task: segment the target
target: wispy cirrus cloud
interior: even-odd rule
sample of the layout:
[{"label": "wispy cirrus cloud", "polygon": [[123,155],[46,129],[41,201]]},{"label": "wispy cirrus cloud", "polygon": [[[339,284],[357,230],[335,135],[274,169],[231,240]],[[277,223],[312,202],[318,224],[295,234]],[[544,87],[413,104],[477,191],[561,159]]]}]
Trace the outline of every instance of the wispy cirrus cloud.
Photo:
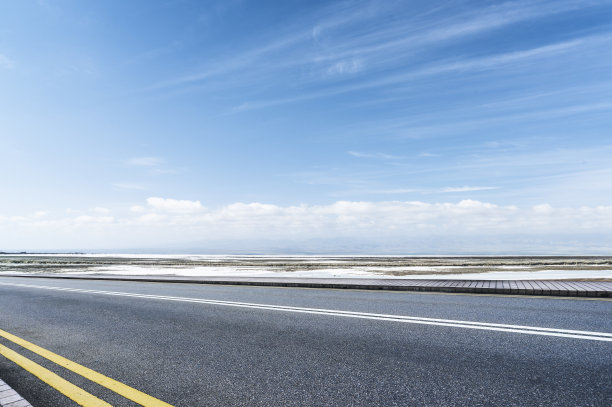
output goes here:
[{"label": "wispy cirrus cloud", "polygon": [[348,60],[339,61],[331,65],[327,70],[327,74],[331,75],[335,75],[352,74],[362,71],[364,69],[363,62],[357,59],[352,59]]},{"label": "wispy cirrus cloud", "polygon": [[355,83],[332,85],[323,90],[303,93],[292,97],[284,97],[277,99],[263,99],[244,102],[240,107],[234,108],[235,112],[265,108],[299,102],[331,97],[348,93],[380,88],[387,88],[400,85],[405,87],[429,77],[455,73],[472,73],[482,71],[494,71],[499,75],[499,70],[505,68],[539,59],[550,58],[560,54],[566,54],[581,47],[601,46],[612,41],[612,36],[607,35],[591,36],[521,50],[495,54],[484,57],[469,57],[430,64],[420,67],[412,67],[396,73],[370,78],[363,78]]},{"label": "wispy cirrus cloud", "polygon": [[[438,45],[459,41],[521,22],[597,6],[599,2],[589,1],[569,1],[544,2],[518,1],[497,4],[479,9],[458,7],[456,11],[449,15],[441,6],[407,11],[406,7],[400,3],[385,4],[364,2],[321,8],[319,12],[286,23],[284,30],[292,35],[286,35],[228,57],[217,58],[193,73],[182,75],[152,85],[150,89],[164,89],[179,86],[197,85],[200,90],[211,90],[201,84],[208,82],[214,87],[227,80],[239,87],[242,79],[247,87],[256,77],[274,76],[276,81],[281,80],[287,73],[287,79],[293,81],[292,73],[297,67],[322,74],[311,77],[316,82],[321,80],[326,81],[339,74],[356,73],[364,71],[372,72],[382,70],[393,76],[393,71],[415,70],[418,66],[413,63],[414,54]],[[440,73],[469,68],[459,60],[443,66],[429,67],[420,71],[419,75]],[[525,58],[526,54],[507,52],[506,59],[471,61],[473,70],[478,63],[483,67]],[[273,100],[262,99],[242,102],[246,105],[264,107],[276,105]],[[305,100],[281,91],[276,100],[294,101]],[[553,52],[553,49],[541,48],[530,52],[532,57],[536,53]],[[402,77],[396,75],[395,80],[402,81]],[[263,57],[268,63],[261,64]],[[393,19],[383,18],[393,15]],[[339,90],[331,90],[334,95]]]},{"label": "wispy cirrus cloud", "polygon": [[[530,59],[544,57],[564,52],[582,45],[588,41],[598,41],[603,38],[598,37],[594,38],[586,38],[562,42],[523,50],[497,54],[486,57],[469,59],[464,61],[452,62],[436,65],[419,70],[409,74],[411,77],[436,75],[448,72],[496,68],[502,65]],[[604,38],[609,41],[612,37],[606,35]]]},{"label": "wispy cirrus cloud", "polygon": [[[532,103],[519,103],[512,101],[501,107],[489,110],[483,116],[482,111],[475,115],[471,114],[472,105],[467,108],[461,107],[455,110],[449,110],[445,121],[441,122],[436,115],[408,118],[402,117],[371,122],[367,121],[358,122],[349,128],[350,133],[355,135],[384,133],[395,139],[416,139],[446,136],[460,134],[484,128],[499,127],[507,123],[518,122],[526,123],[533,122],[540,122],[556,118],[595,114],[612,110],[612,99],[606,94],[602,95],[602,100],[594,102],[585,101],[581,103],[577,103],[572,100],[572,96],[579,101],[585,97],[578,90],[564,94],[564,98],[555,98],[552,93],[549,100],[536,100]],[[605,90],[611,90],[610,86],[600,85]],[[432,157],[431,153],[427,152],[422,157],[428,156]]]},{"label": "wispy cirrus cloud", "polygon": [[178,174],[186,169],[182,168],[173,168],[167,165],[166,161],[164,158],[153,156],[144,156],[140,157],[133,157],[125,161],[128,166],[135,167],[140,167],[146,169],[149,174],[154,175],[171,175]]},{"label": "wispy cirrus cloud", "polygon": [[245,51],[228,59],[216,61],[215,65],[209,66],[191,74],[186,74],[150,85],[146,90],[155,90],[175,87],[205,81],[220,76],[222,76],[258,62],[262,58],[270,54],[292,46],[299,42],[309,38],[308,32],[303,32],[280,39],[277,39],[265,45]]},{"label": "wispy cirrus cloud", "polygon": [[394,155],[378,152],[366,152],[352,151],[348,151],[348,154],[355,157],[360,158],[370,158],[390,160],[396,160],[406,158],[403,156]]},{"label": "wispy cirrus cloud", "polygon": [[[328,60],[359,56],[363,58],[377,56],[387,56],[383,59],[387,64],[390,59],[398,59],[403,54],[396,51],[416,50],[426,47],[430,47],[435,43],[459,40],[467,36],[474,36],[517,23],[599,5],[597,1],[584,2],[576,1],[539,2],[523,1],[515,1],[493,5],[475,10],[469,10],[457,13],[450,17],[443,14],[443,9],[435,7],[422,13],[416,13],[411,20],[412,24],[407,24],[405,19],[399,18],[356,35],[352,35],[348,41],[339,41],[333,52],[328,51],[327,55],[318,57],[317,62]],[[394,14],[402,15],[402,11],[395,9]],[[378,14],[372,13],[370,18],[376,18]],[[362,21],[355,21],[356,25]]]}]

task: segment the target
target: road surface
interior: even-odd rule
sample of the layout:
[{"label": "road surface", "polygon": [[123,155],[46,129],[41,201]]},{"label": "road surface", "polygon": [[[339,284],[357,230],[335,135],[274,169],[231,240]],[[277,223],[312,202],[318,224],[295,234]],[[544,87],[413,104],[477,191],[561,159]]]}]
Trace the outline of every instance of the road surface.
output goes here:
[{"label": "road surface", "polygon": [[[100,374],[125,387],[127,396],[138,394],[176,406],[346,406],[350,405],[411,406],[497,406],[501,405],[612,406],[612,301],[604,299],[576,299],[365,291],[71,280],[0,277],[0,345],[59,375],[87,393],[114,406],[139,406],[111,389],[108,381],[93,383],[91,374]],[[0,355],[0,377],[35,406],[72,406],[76,403],[15,363]],[[68,370],[48,359],[50,354],[58,355],[79,367]]]}]

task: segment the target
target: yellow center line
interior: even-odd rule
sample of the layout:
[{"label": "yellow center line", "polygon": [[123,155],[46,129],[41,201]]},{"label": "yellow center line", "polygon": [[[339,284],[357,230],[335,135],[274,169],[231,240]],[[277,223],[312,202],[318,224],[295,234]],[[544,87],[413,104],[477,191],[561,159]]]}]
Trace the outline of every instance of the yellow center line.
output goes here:
[{"label": "yellow center line", "polygon": [[[0,329],[0,336],[5,338],[65,368],[86,378],[91,381],[109,389],[122,396],[146,407],[171,407],[173,406],[115,380],[45,349],[12,334]],[[87,404],[90,405],[94,406],[94,404]]]},{"label": "yellow center line", "polygon": [[61,377],[9,348],[0,344],[0,354],[18,365],[38,378],[74,401],[78,404],[85,407],[112,407],[111,405],[69,382]]}]

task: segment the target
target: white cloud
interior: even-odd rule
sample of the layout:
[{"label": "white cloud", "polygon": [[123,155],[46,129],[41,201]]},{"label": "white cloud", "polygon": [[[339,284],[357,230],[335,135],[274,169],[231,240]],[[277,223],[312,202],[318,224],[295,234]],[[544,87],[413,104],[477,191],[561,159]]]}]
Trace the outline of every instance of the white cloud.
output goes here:
[{"label": "white cloud", "polygon": [[162,158],[158,157],[154,157],[148,156],[150,157],[133,157],[129,159],[126,161],[128,165],[135,166],[153,167],[161,165],[164,161]]},{"label": "white cloud", "polygon": [[540,204],[532,207],[532,208],[534,212],[542,214],[549,213],[553,210],[552,206],[548,204]]},{"label": "white cloud", "polygon": [[107,208],[103,207],[95,207],[94,209],[93,207],[93,212],[101,214],[107,214],[111,212],[111,210]]},{"label": "white cloud", "polygon": [[[545,203],[529,207],[504,206],[473,200],[433,203],[414,201],[340,201],[325,205],[303,205],[284,206],[254,202],[250,203],[239,202],[216,208],[207,208],[198,201],[153,197],[147,199],[146,204],[127,208],[123,216],[72,214],[64,218],[27,216],[0,216],[4,233],[0,237],[0,248],[28,249],[51,248],[56,244],[61,248],[137,248],[177,246],[188,247],[193,242],[217,242],[223,240],[258,242],[309,242],[309,249],[328,252],[340,248],[351,248],[355,241],[366,241],[383,248],[392,243],[396,251],[415,252],[434,249],[438,252],[465,250],[476,253],[484,247],[499,252],[506,250],[534,252],[541,248],[555,248],[565,242],[562,249],[580,253],[586,247],[592,250],[612,250],[605,247],[606,236],[612,236],[612,206],[558,208]],[[358,245],[348,251],[359,251],[362,246]],[[538,246],[534,241],[544,242],[547,246]],[[273,250],[279,243],[267,247]],[[250,247],[235,247],[246,250]]]},{"label": "white cloud", "polygon": [[513,206],[502,206],[474,200],[463,200],[456,203],[429,203],[417,201],[392,201],[378,202],[356,201],[340,201],[327,205],[308,205],[286,206],[258,203],[235,203],[215,209],[206,208],[198,201],[157,198],[148,198],[146,207],[137,207],[138,222],[154,221],[157,225],[162,219],[168,227],[189,225],[190,230],[205,231],[219,237],[250,238],[258,236],[273,237],[298,236],[308,238],[358,235],[377,236],[412,236],[425,230],[434,234],[491,234],[516,233],[520,234],[587,231],[612,232],[612,206],[569,208],[555,208],[547,204],[524,208]]},{"label": "white cloud", "polygon": [[192,213],[199,212],[205,209],[199,201],[182,200],[170,199],[171,198],[166,199],[157,197],[151,197],[147,199],[147,204],[150,209],[157,211],[173,213]]},{"label": "white cloud", "polygon": [[166,215],[161,214],[157,213],[148,213],[138,217],[136,220],[141,223],[150,224],[159,223],[168,220],[168,216]]},{"label": "white cloud", "polygon": [[87,223],[111,223],[115,220],[113,217],[109,216],[97,216],[85,215],[81,215],[74,218],[73,219],[74,222],[78,224]]}]

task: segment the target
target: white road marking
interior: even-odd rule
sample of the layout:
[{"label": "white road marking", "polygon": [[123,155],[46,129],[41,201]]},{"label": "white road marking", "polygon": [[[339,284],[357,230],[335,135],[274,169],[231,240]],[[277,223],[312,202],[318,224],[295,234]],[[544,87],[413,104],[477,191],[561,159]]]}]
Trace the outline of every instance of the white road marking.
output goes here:
[{"label": "white road marking", "polygon": [[0,285],[80,293],[120,296],[170,301],[196,303],[245,308],[312,314],[364,319],[442,326],[462,328],[549,336],[612,342],[612,333],[561,329],[519,325],[503,324],[447,319],[417,317],[387,314],[381,314],[325,309],[285,306],[266,304],[213,300],[185,297],[179,297],[108,291],[24,284],[0,282]]}]

